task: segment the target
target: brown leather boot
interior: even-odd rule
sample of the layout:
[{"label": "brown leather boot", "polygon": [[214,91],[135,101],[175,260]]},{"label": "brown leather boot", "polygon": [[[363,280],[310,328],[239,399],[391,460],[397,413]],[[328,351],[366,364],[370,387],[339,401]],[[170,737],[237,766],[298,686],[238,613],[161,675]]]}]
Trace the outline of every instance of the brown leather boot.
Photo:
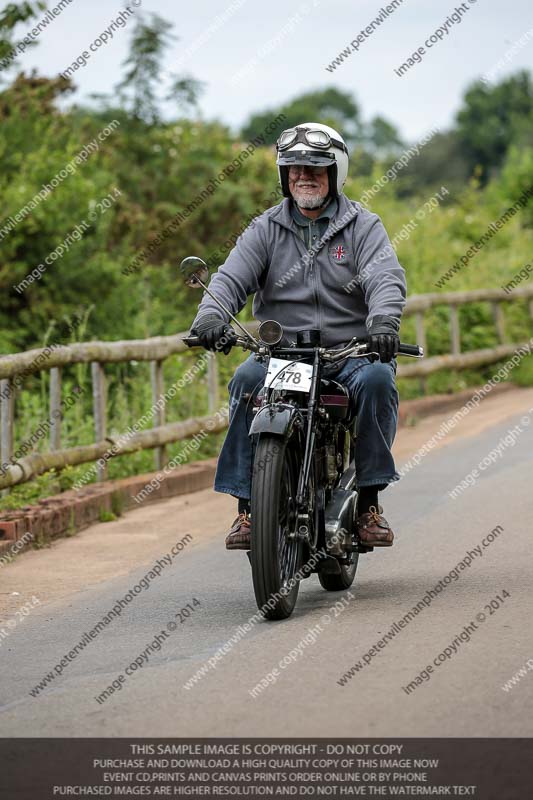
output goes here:
[{"label": "brown leather boot", "polygon": [[250,550],[251,534],[251,517],[245,511],[240,513],[234,521],[230,530],[225,539],[226,549],[231,550],[235,549],[242,550]]},{"label": "brown leather boot", "polygon": [[[370,506],[370,510],[359,516],[357,522],[359,538],[362,544],[369,547],[382,546],[392,546],[394,535],[386,519],[378,511],[375,506]],[[379,511],[380,512],[384,510],[378,505]]]}]

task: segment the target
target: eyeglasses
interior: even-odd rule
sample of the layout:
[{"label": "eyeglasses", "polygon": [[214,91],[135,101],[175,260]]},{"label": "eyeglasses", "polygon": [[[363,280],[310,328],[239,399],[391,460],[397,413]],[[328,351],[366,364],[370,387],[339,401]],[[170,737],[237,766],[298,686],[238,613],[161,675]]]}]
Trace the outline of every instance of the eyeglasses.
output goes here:
[{"label": "eyeglasses", "polygon": [[282,151],[287,149],[298,143],[302,143],[314,148],[325,149],[333,145],[346,153],[348,152],[345,144],[339,140],[332,138],[327,132],[317,129],[296,127],[282,132],[276,144],[277,151]]},{"label": "eyeglasses", "polygon": [[327,167],[323,166],[301,165],[291,165],[289,168],[289,173],[291,177],[297,177],[305,171],[310,174],[317,177],[326,173]]}]

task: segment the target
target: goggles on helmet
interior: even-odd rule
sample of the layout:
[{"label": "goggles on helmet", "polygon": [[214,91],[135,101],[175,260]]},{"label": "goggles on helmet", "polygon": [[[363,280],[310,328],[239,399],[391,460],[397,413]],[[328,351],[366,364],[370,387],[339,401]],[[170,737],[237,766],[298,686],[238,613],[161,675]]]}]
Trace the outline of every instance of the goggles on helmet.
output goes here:
[{"label": "goggles on helmet", "polygon": [[323,166],[330,167],[336,164],[335,154],[332,152],[318,152],[315,150],[298,150],[294,151],[281,152],[278,154],[277,161],[278,166],[306,165],[317,166]]},{"label": "goggles on helmet", "polygon": [[288,129],[281,134],[276,144],[278,152],[284,151],[298,143],[302,143],[314,148],[325,149],[331,146],[335,146],[348,154],[347,146],[339,140],[333,138],[325,131],[318,129],[295,127],[297,128]]}]

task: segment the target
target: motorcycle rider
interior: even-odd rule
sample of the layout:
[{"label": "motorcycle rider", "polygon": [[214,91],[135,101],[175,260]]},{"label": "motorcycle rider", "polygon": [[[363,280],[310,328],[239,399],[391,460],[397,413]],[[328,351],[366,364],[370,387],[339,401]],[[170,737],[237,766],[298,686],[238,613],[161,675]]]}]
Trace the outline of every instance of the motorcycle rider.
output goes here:
[{"label": "motorcycle rider", "polygon": [[[282,132],[277,143],[277,165],[284,199],[253,220],[210,282],[210,289],[235,316],[244,306],[249,295],[254,293],[253,314],[257,320],[276,319],[284,328],[284,347],[296,341],[296,331],[319,327],[323,347],[343,347],[355,336],[370,336],[370,350],[380,355],[347,359],[327,367],[326,376],[344,384],[349,390],[351,413],[357,413],[356,479],[358,491],[357,510],[359,537],[366,546],[391,546],[394,535],[378,504],[378,493],[399,478],[390,449],[397,431],[398,395],[395,381],[400,321],[406,299],[406,279],[380,218],[343,194],[349,163],[348,151],[344,140],[334,128],[318,123],[305,123]],[[264,382],[267,367],[251,354],[236,370],[228,385],[230,396],[229,428],[218,459],[214,489],[238,498],[238,514],[226,536],[226,549],[249,549],[254,526],[250,514],[252,443],[247,433],[252,420],[251,405],[244,396],[257,393]],[[191,329],[206,349],[229,353],[235,335],[226,315],[208,295],[204,294]]]}]

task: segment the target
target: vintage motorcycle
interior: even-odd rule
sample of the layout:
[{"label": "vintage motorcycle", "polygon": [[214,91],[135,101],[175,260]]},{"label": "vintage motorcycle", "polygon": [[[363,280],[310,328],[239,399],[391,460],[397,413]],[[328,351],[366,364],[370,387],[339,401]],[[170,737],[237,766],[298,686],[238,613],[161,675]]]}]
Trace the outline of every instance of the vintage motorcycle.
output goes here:
[{"label": "vintage motorcycle", "polygon": [[[251,499],[252,538],[249,556],[257,605],[267,619],[285,619],[291,615],[297,599],[300,581],[316,572],[323,588],[329,591],[345,590],[353,584],[360,554],[374,550],[360,543],[357,529],[355,451],[357,439],[357,418],[350,419],[348,390],[340,383],[323,375],[326,366],[349,358],[369,356],[367,339],[355,338],[343,349],[329,349],[321,346],[319,329],[298,331],[296,343],[286,347],[279,345],[284,336],[282,326],[272,319],[259,324],[258,339],[251,335],[206,286],[209,273],[206,263],[196,257],[187,257],[180,268],[187,285],[204,289],[240,329],[235,343],[256,354],[255,358],[266,365],[265,384],[255,397],[242,397],[243,402],[253,402],[253,418],[249,432],[254,448]],[[422,347],[401,343],[398,354],[418,358],[424,356]],[[187,336],[182,339],[190,347],[199,345],[197,336]]]}]

